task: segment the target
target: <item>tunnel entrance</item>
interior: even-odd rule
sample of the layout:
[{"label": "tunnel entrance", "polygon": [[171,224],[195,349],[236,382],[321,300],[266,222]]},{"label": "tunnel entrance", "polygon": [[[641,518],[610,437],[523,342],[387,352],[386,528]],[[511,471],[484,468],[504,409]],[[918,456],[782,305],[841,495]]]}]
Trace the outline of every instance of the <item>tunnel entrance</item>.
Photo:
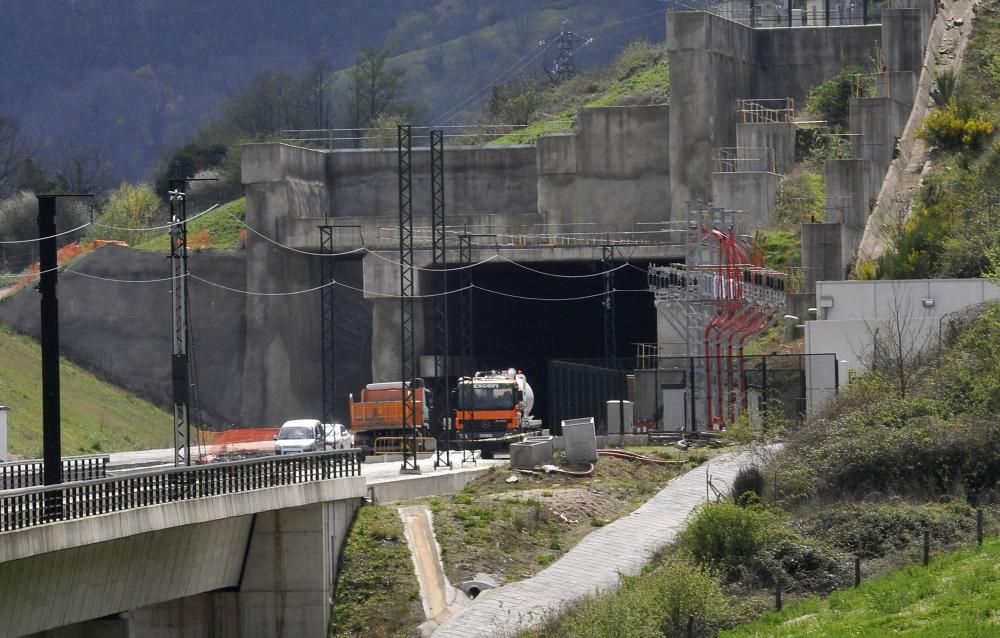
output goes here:
[{"label": "tunnel entrance", "polygon": [[[471,269],[472,278],[473,358],[471,369],[453,370],[452,375],[470,375],[477,370],[517,368],[525,373],[535,393],[534,417],[546,420],[549,414],[550,386],[547,369],[550,360],[587,360],[603,366],[604,350],[604,277],[594,275],[605,268],[601,262],[506,262],[482,264]],[[656,312],[647,284],[645,267],[612,261],[615,268],[616,350],[619,358],[633,358],[635,342],[656,342]],[[452,355],[459,355],[461,332],[459,295],[450,295],[449,300],[449,339]],[[461,273],[453,271],[448,274],[450,291],[461,287]]]}]

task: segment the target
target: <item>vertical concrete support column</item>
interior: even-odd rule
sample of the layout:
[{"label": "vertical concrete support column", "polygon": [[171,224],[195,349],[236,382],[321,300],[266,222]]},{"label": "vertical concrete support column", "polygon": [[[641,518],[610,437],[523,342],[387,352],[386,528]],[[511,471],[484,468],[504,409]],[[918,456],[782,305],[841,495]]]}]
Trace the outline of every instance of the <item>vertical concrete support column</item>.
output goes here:
[{"label": "vertical concrete support column", "polygon": [[232,605],[240,628],[239,635],[264,638],[325,638],[329,623],[333,576],[333,567],[329,504],[318,504],[268,512],[257,515],[238,593],[216,594]]},{"label": "vertical concrete support column", "polygon": [[853,228],[864,229],[875,193],[868,175],[871,171],[870,162],[863,160],[828,160],[825,165],[825,182],[826,186],[825,221],[829,223],[841,222]]},{"label": "vertical concrete support column", "polygon": [[917,9],[883,9],[882,18],[883,43],[886,59],[886,67],[889,72],[909,71],[919,73],[922,67],[923,49],[925,40],[922,36],[921,11]]},{"label": "vertical concrete support column", "polygon": [[846,261],[843,254],[842,230],[844,225],[839,223],[805,223],[801,225],[802,241],[802,265],[804,273],[804,285],[806,293],[815,290],[816,281],[843,280],[846,274]]},{"label": "vertical concrete support column", "polygon": [[9,409],[5,406],[0,405],[0,461],[5,461],[9,460],[7,448],[8,442],[8,415]]},{"label": "vertical concrete support column", "polygon": [[867,160],[873,163],[878,176],[884,175],[892,160],[895,146],[895,139],[893,135],[894,121],[891,115],[891,99],[881,97],[872,98],[850,98],[850,127],[854,148],[854,159]]},{"label": "vertical concrete support column", "polygon": [[[741,149],[754,149],[767,148],[772,150],[775,165],[751,169],[769,171],[774,170],[777,174],[785,175],[795,163],[795,148],[796,124],[789,122],[766,122],[764,123],[740,123],[736,124],[737,138],[737,147]],[[744,151],[740,151],[740,155],[744,155]]]},{"label": "vertical concrete support column", "polygon": [[677,12],[671,14],[667,26],[667,41],[671,78],[669,173],[671,181],[671,219],[678,220],[684,217],[688,200],[707,199],[711,177],[713,148],[735,145],[736,137],[735,106],[737,98],[753,97],[752,90],[756,71],[754,30],[739,24],[707,13]]}]

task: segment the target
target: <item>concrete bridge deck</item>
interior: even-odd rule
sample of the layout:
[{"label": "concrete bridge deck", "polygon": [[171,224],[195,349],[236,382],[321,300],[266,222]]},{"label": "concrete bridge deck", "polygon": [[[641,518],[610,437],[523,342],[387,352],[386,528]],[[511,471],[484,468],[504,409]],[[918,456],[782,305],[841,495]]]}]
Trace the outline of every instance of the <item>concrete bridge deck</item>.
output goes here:
[{"label": "concrete bridge deck", "polygon": [[[63,521],[46,498],[46,487],[0,492],[0,530],[0,563],[0,638],[31,635],[60,636],[326,636],[332,592],[341,547],[357,508],[366,499],[391,500],[458,490],[476,474],[499,462],[478,460],[475,466],[433,469],[433,459],[421,460],[422,475],[399,476],[399,463],[319,465],[314,460],[291,471],[297,457],[273,457],[269,459],[216,464],[180,470],[133,472],[101,480],[60,485]],[[300,462],[308,458],[354,458],[353,450],[298,456]],[[198,480],[153,481],[153,477],[200,473]],[[147,505],[157,490],[176,490],[178,486],[189,489]],[[267,479],[276,484],[254,482]]]}]

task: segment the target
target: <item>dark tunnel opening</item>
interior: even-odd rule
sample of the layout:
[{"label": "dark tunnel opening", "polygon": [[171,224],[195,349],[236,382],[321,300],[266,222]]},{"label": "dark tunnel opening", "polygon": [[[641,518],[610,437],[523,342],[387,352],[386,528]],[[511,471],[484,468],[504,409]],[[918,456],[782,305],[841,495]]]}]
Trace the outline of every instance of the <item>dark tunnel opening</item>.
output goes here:
[{"label": "dark tunnel opening", "polygon": [[[548,365],[550,360],[591,360],[598,364],[604,358],[604,275],[593,276],[604,268],[601,262],[526,262],[522,263],[488,263],[471,268],[472,285],[473,363],[471,369],[453,370],[452,376],[470,375],[477,370],[517,368],[525,373],[535,393],[534,417],[547,420],[549,412],[549,390]],[[633,358],[636,343],[656,342],[656,311],[646,281],[645,262],[640,266],[613,261],[616,322],[616,353],[619,358]],[[449,343],[452,356],[460,354],[461,324],[460,294],[448,296]],[[451,271],[448,276],[449,291],[462,286],[461,272]]]}]

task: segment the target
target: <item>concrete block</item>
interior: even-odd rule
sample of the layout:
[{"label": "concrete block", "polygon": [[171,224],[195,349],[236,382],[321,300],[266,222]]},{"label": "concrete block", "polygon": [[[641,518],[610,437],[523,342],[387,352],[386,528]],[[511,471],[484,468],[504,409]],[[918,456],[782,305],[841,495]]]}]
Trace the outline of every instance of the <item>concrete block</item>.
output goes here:
[{"label": "concrete block", "polygon": [[597,461],[597,449],[595,427],[593,417],[562,420],[562,429],[565,446],[566,460],[571,463],[591,463]]},{"label": "concrete block", "polygon": [[552,437],[534,437],[519,443],[510,444],[510,466],[514,469],[530,469],[553,462],[553,446]]}]

